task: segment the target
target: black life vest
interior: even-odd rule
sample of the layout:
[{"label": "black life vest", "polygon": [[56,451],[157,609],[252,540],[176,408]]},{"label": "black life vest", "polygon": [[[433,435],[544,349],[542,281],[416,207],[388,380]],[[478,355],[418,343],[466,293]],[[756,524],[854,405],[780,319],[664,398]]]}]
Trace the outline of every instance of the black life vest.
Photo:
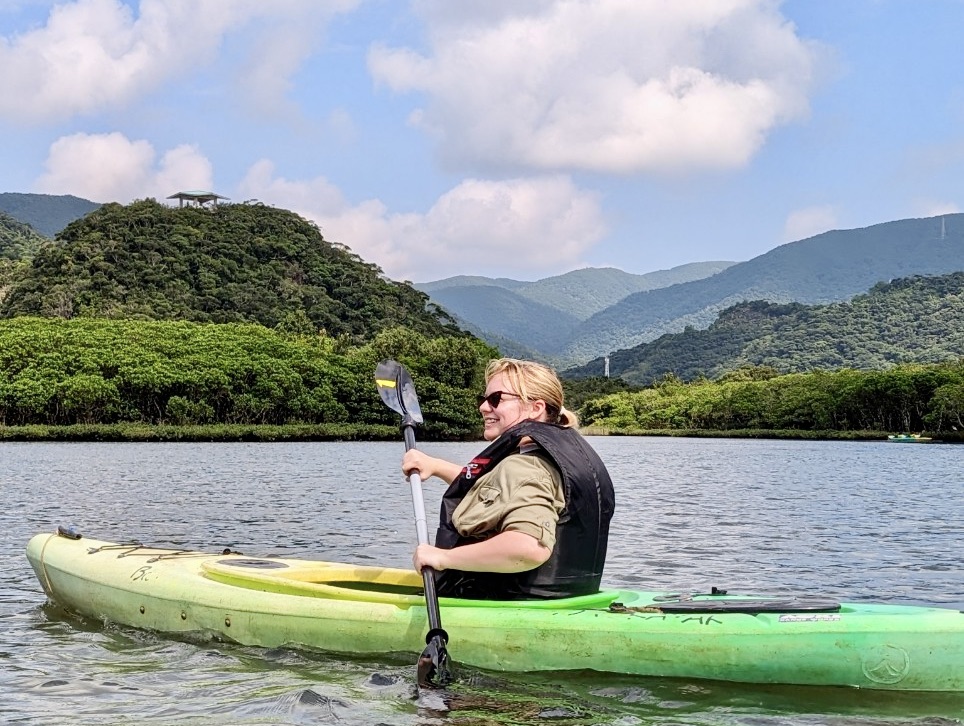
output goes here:
[{"label": "black life vest", "polygon": [[529,437],[538,444],[560,472],[566,505],[558,520],[555,545],[549,559],[536,569],[515,573],[468,572],[449,569],[436,574],[438,595],[477,599],[516,599],[561,598],[598,592],[605,561],[610,521],[614,510],[614,490],[608,471],[596,453],[576,430],[562,426],[527,420],[506,431],[468,464],[443,495],[440,522],[435,541],[436,546],[448,549],[480,540],[462,537],[452,523],[452,513],[478,478],[508,456],[516,454],[522,438]]}]

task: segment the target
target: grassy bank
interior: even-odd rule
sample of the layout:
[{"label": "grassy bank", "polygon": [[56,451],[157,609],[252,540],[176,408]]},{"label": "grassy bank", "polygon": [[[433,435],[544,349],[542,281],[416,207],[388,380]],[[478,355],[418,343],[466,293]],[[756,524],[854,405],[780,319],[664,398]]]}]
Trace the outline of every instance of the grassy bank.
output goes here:
[{"label": "grassy bank", "polygon": [[398,427],[379,425],[326,424],[312,425],[255,425],[233,424],[179,426],[169,425],[154,426],[141,424],[67,425],[63,426],[36,425],[18,426],[0,426],[0,441],[97,441],[120,442],[227,442],[250,441],[270,442],[291,441],[364,441],[397,440],[401,436]]},{"label": "grassy bank", "polygon": [[877,441],[887,439],[888,432],[876,431],[814,431],[787,429],[772,430],[768,429],[746,429],[724,430],[690,429],[617,429],[599,426],[589,426],[581,429],[581,433],[588,436],[652,436],[675,437],[721,438],[791,439],[806,440],[832,440]]},{"label": "grassy bank", "polygon": [[[270,425],[226,424],[184,426],[130,424],[52,426],[48,425],[0,426],[0,441],[77,441],[134,442],[233,442],[248,441],[271,442],[294,441],[396,441],[401,435],[398,427],[383,425],[328,424]],[[886,440],[889,432],[877,431],[825,431],[746,429],[724,431],[691,429],[616,429],[600,426],[589,426],[581,429],[581,433],[588,436],[650,436],[673,437],[873,441]],[[937,435],[924,433],[940,443],[964,443],[964,432],[954,431]],[[421,440],[431,440],[422,433]]]}]

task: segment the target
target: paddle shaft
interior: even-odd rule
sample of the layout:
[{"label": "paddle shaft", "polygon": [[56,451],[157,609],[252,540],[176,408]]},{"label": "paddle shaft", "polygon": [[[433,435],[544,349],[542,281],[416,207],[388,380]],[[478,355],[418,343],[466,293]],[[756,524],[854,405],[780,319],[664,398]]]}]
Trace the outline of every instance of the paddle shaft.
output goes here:
[{"label": "paddle shaft", "polygon": [[[414,470],[409,475],[418,541],[419,545],[428,543],[428,538],[426,518],[420,473]],[[435,584],[435,570],[430,567],[423,567],[422,572],[430,631],[441,630],[441,622],[438,601]],[[404,419],[402,425],[405,441],[406,451],[416,448],[414,431],[415,423]]]},{"label": "paddle shaft", "polygon": [[[426,647],[419,657],[417,667],[418,685],[432,688],[447,685],[452,679],[446,647],[448,635],[442,628],[435,582],[435,570],[424,566],[422,573],[427,614],[430,628],[426,636]],[[384,403],[402,416],[402,429],[407,451],[415,448],[414,428],[423,421],[421,410],[410,375],[397,361],[384,360],[376,367],[375,380],[379,393]],[[412,472],[409,476],[419,546],[429,544],[420,472]]]}]

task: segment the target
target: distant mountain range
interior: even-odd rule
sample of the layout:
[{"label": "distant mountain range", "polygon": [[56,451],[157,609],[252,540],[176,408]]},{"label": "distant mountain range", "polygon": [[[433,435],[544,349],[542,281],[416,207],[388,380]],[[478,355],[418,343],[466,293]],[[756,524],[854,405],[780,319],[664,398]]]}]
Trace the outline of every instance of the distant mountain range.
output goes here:
[{"label": "distant mountain range", "polygon": [[27,224],[45,237],[52,238],[71,222],[82,217],[102,205],[71,195],[57,195],[14,193],[0,193],[0,212],[4,212],[23,223]]},{"label": "distant mountain range", "polygon": [[[577,279],[592,280],[610,288],[608,293],[597,292],[595,298],[580,285],[568,296],[561,276],[531,283],[480,278],[455,278],[419,285],[431,298],[488,341],[498,346],[497,337],[508,338],[521,348],[562,367],[581,364],[614,351],[626,349],[687,328],[706,329],[721,311],[739,302],[758,300],[815,304],[845,301],[881,282],[916,275],[940,275],[964,270],[964,213],[929,218],[901,220],[853,230],[837,230],[780,246],[749,261],[738,263],[706,263],[710,267],[690,266],[675,268],[684,279],[627,294],[610,303],[626,289],[606,282],[607,274],[620,281],[621,271],[576,271]],[[556,292],[553,297],[522,297],[519,286],[536,291],[545,283]]]},{"label": "distant mountain range", "polygon": [[541,358],[565,348],[582,322],[633,294],[708,277],[734,264],[730,262],[702,262],[641,275],[628,273],[614,268],[586,268],[532,282],[503,278],[460,276],[414,285],[454,316],[466,328],[499,348],[506,354]]}]

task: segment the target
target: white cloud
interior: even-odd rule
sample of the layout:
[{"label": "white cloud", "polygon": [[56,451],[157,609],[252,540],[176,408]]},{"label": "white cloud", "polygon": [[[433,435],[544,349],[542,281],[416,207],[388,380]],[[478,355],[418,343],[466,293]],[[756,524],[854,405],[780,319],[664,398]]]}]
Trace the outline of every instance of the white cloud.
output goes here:
[{"label": "white cloud", "polygon": [[836,210],[830,205],[819,205],[795,210],[789,214],[784,225],[783,240],[788,242],[801,240],[839,227]]},{"label": "white cloud", "polygon": [[95,201],[127,203],[133,199],[151,197],[162,199],[173,193],[187,189],[210,189],[212,185],[212,165],[196,148],[186,145],[179,146],[164,153],[159,162],[153,145],[143,140],[131,141],[121,133],[114,133],[96,135],[80,133],[60,138],[51,145],[46,162],[46,172],[35,184],[37,192],[55,194],[70,194]]},{"label": "white cloud", "polygon": [[345,244],[366,261],[379,265],[390,278],[423,281],[459,274],[500,275],[509,266],[517,275],[539,277],[580,266],[584,253],[603,237],[606,230],[597,195],[577,188],[567,176],[556,176],[498,181],[466,180],[440,197],[426,213],[391,213],[379,200],[368,200],[354,206],[335,187],[323,178],[306,181],[291,181],[276,177],[272,163],[263,160],[251,168],[241,187],[242,196],[290,209],[317,223],[328,241]]},{"label": "white cloud", "polygon": [[136,11],[119,0],[77,0],[55,4],[44,26],[10,37],[0,37],[0,118],[29,122],[54,120],[101,110],[106,106],[119,105],[148,93],[177,76],[211,64],[227,34],[246,26],[253,27],[254,37],[247,51],[250,59],[244,66],[244,91],[259,99],[261,108],[277,108],[282,102],[290,77],[310,51],[327,18],[355,7],[361,0],[275,0],[270,3],[254,0],[141,0]]},{"label": "white cloud", "polygon": [[430,56],[405,48],[372,47],[368,65],[376,81],[398,92],[423,91],[428,101],[411,119],[437,137],[442,156],[452,165],[628,173],[640,171],[738,167],[747,163],[775,126],[806,116],[816,50],[798,37],[793,26],[780,15],[773,0],[562,0],[516,3],[482,0],[453,3],[434,0],[416,4],[429,29]]},{"label": "white cloud", "polygon": [[959,213],[961,209],[960,205],[954,202],[931,200],[918,200],[914,205],[915,213],[921,217],[930,217],[942,215]]}]

